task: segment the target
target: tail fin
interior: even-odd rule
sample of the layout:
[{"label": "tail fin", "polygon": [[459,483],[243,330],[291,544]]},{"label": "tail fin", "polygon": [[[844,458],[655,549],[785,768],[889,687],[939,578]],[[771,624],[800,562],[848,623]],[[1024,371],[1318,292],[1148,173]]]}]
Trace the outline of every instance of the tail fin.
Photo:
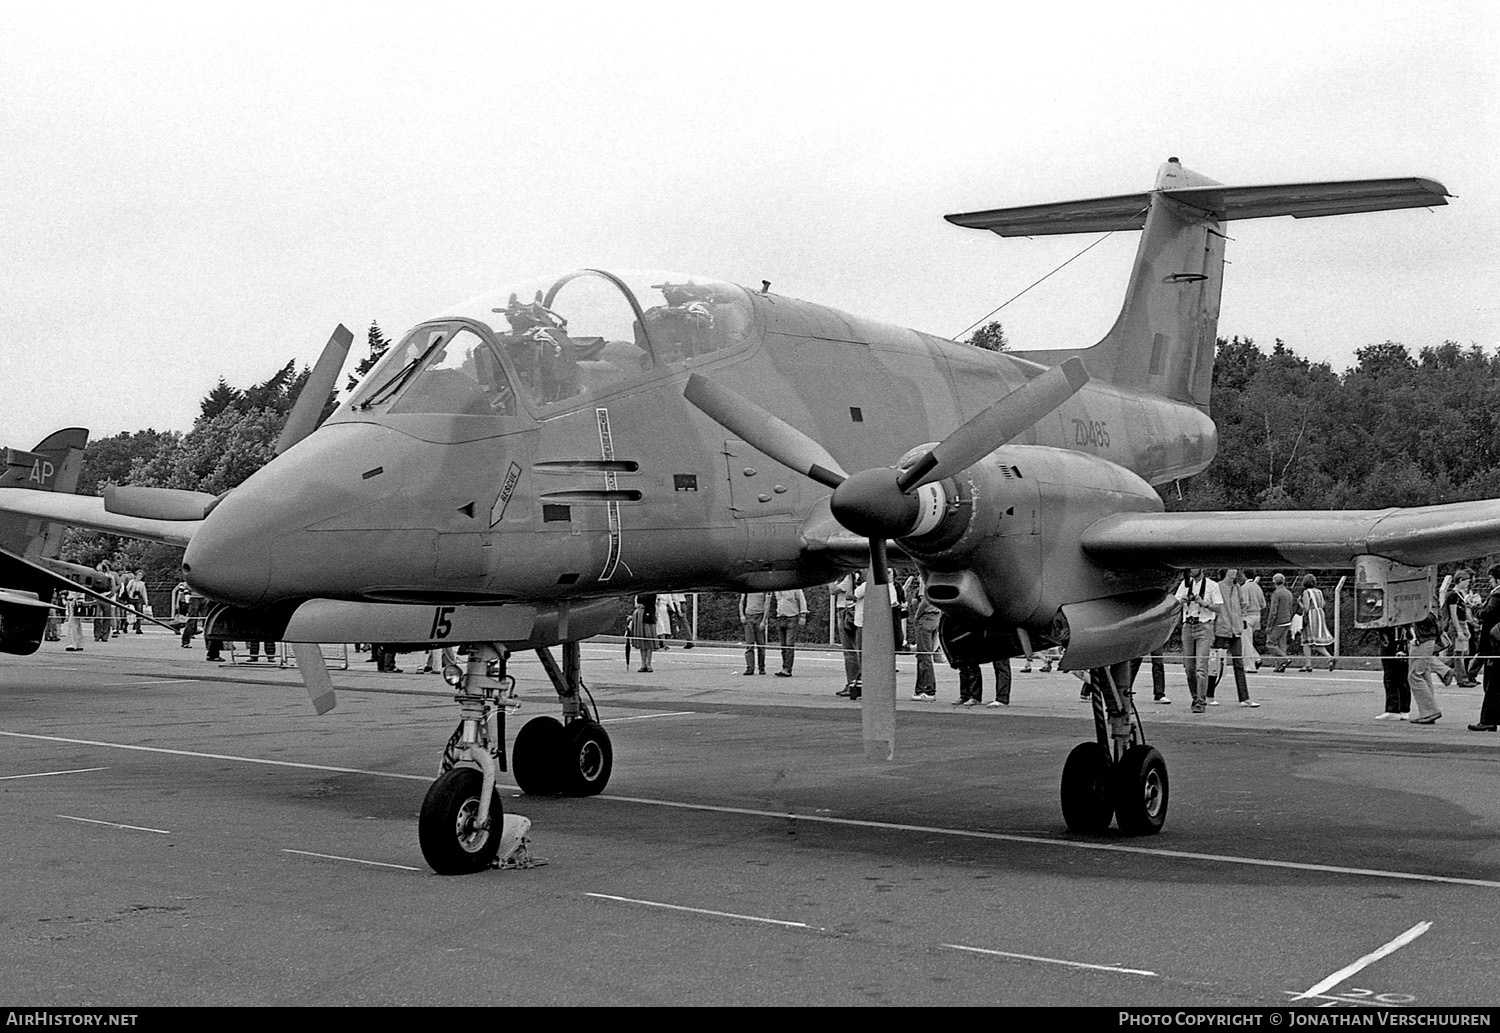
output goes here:
[{"label": "tail fin", "polygon": [[[17,487],[71,494],[76,492],[81,472],[84,450],[88,440],[88,430],[81,428],[69,428],[49,434],[29,452],[6,448],[0,451],[4,464],[0,469],[0,487]],[[61,547],[64,527],[58,524],[8,516],[0,518],[0,546],[31,558],[55,558]]]},{"label": "tail fin", "polygon": [[1228,187],[1183,168],[1175,157],[1159,168],[1154,189],[1146,193],[946,216],[955,225],[990,230],[1004,237],[1143,229],[1120,315],[1103,339],[1092,348],[1015,354],[1051,365],[1079,355],[1092,377],[1125,387],[1193,404],[1207,414],[1223,275],[1224,221],[1284,215],[1300,218],[1446,204],[1447,190],[1436,181],[1415,178],[1347,181],[1268,186]]}]

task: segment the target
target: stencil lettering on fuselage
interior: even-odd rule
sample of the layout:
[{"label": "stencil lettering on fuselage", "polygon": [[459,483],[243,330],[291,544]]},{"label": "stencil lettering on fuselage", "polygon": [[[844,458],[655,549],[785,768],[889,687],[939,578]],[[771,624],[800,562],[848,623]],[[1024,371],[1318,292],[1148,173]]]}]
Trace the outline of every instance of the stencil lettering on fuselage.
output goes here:
[{"label": "stencil lettering on fuselage", "polygon": [[509,467],[505,481],[497,498],[490,511],[490,528],[494,527],[503,519],[505,511],[513,495],[522,472],[519,464],[512,462]]},{"label": "stencil lettering on fuselage", "polygon": [[[611,579],[620,561],[621,543],[620,511],[618,502],[610,501],[607,505],[609,536],[608,555],[602,572],[598,580],[603,582]],[[608,408],[596,408],[602,459],[607,462],[615,458],[609,419]],[[618,485],[617,476],[614,471],[604,472],[604,486],[607,491],[617,490]]]},{"label": "stencil lettering on fuselage", "polygon": [[1072,417],[1071,421],[1074,430],[1073,444],[1077,446],[1091,446],[1099,448],[1109,448],[1111,442],[1106,421],[1082,420]]}]

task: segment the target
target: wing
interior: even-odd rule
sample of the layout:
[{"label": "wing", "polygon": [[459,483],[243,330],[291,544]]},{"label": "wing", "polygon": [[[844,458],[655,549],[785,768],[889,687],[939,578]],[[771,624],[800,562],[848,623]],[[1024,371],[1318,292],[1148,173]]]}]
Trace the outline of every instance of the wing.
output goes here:
[{"label": "wing", "polygon": [[166,519],[137,516],[107,511],[104,498],[36,491],[20,488],[0,488],[0,512],[53,521],[74,526],[181,547],[185,546],[202,523],[202,519]]},{"label": "wing", "polygon": [[1217,566],[1259,567],[1281,565],[1308,567],[1352,566],[1356,555],[1378,555],[1413,567],[1460,560],[1500,552],[1500,500],[1484,500],[1423,507],[1340,511],[1227,511],[1118,514],[1102,518],[1084,530],[1080,545],[1091,557],[1113,566],[1153,562],[1170,567]]}]

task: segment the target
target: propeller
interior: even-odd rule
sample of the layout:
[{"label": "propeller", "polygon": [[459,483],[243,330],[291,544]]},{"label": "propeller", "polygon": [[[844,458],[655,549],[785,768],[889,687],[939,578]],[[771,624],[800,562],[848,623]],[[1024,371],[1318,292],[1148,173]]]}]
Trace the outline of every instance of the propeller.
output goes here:
[{"label": "propeller", "polygon": [[902,469],[874,468],[846,474],[835,459],[814,439],[733,390],[693,373],[684,387],[684,397],[721,426],[780,463],[833,490],[829,509],[843,527],[870,540],[862,642],[863,701],[862,723],[866,758],[890,760],[894,752],[895,676],[894,623],[887,617],[890,578],[885,540],[913,534],[923,519],[922,488],[960,472],[1016,437],[1059,406],[1089,381],[1089,374],[1076,355],[997,400]]},{"label": "propeller", "polygon": [[784,465],[830,488],[837,488],[849,478],[827,451],[809,436],[737,393],[698,374],[692,374],[684,387],[684,397],[726,429]]},{"label": "propeller", "polygon": [[279,456],[316,429],[318,419],[329,396],[335,389],[353,337],[351,332],[340,323],[331,336],[295,402],[275,447],[275,453]]}]

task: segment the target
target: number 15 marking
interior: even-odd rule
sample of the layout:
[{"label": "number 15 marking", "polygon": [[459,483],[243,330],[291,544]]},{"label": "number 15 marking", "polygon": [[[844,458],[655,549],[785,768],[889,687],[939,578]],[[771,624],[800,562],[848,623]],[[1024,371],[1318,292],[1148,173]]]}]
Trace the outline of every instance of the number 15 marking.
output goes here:
[{"label": "number 15 marking", "polygon": [[455,611],[457,607],[447,606],[435,608],[434,618],[430,634],[430,638],[445,639],[452,633],[452,624],[449,616]]}]

